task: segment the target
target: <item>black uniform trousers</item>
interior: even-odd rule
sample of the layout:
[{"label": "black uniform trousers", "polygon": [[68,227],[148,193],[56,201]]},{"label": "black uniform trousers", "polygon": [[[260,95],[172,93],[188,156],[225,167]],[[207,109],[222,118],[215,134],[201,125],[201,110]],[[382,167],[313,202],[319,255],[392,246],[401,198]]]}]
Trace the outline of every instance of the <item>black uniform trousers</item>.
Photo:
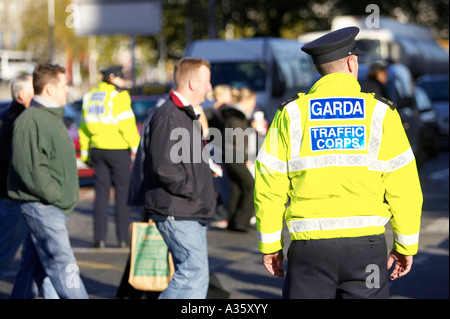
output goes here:
[{"label": "black uniform trousers", "polygon": [[389,286],[387,264],[387,246],[384,234],[378,235],[350,238],[344,238],[309,240],[300,240],[292,241],[288,251],[288,262],[286,278],[283,290],[283,298],[290,299],[383,299],[389,298]]},{"label": "black uniform trousers", "polygon": [[127,205],[128,192],[130,175],[131,158],[129,150],[115,150],[93,149],[91,152],[94,170],[94,187],[95,191],[94,212],[94,242],[105,241],[107,232],[107,217],[109,205],[109,199],[111,186],[114,186],[115,200],[115,218],[117,238],[119,242],[129,242],[130,209]]}]

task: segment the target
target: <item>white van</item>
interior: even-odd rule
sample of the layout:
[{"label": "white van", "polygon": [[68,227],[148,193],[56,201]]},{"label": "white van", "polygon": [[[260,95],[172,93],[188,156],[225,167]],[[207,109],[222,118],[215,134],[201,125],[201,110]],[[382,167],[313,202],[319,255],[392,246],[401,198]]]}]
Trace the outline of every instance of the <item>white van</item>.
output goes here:
[{"label": "white van", "polygon": [[[315,70],[311,57],[300,50],[303,44],[296,40],[272,38],[247,38],[238,40],[224,40],[220,39],[198,40],[191,43],[186,49],[183,56],[203,58],[211,62],[211,82],[213,87],[219,84],[228,84],[236,88],[249,87],[257,93],[257,108],[262,110],[269,121],[273,119],[279,105],[299,92],[304,92],[310,83]],[[209,103],[205,103],[206,108]]]},{"label": "white van", "polygon": [[435,40],[431,31],[428,27],[412,23],[401,23],[391,18],[385,17],[380,17],[380,21],[379,27],[373,27],[366,22],[367,16],[338,16],[333,18],[330,30],[314,32],[303,34],[298,37],[299,41],[307,43],[328,32],[340,29],[344,27],[353,26],[359,27],[360,31],[356,38],[357,46],[366,53],[359,58],[359,63],[370,63],[377,60],[390,60],[394,62],[406,65],[410,70],[415,79],[424,74],[439,74],[444,73],[448,74],[449,66],[449,55]]}]

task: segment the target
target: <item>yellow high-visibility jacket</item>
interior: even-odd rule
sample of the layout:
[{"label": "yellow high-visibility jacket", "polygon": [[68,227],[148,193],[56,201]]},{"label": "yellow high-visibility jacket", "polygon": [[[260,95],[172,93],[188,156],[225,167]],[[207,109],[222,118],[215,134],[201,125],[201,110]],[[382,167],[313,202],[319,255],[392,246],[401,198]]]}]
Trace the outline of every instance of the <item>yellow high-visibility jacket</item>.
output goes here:
[{"label": "yellow high-visibility jacket", "polygon": [[259,248],[262,253],[273,253],[283,248],[282,228],[285,218],[292,240],[301,240],[352,237],[382,234],[385,230],[384,225],[390,220],[394,234],[394,249],[405,256],[417,254],[423,197],[418,176],[416,162],[397,110],[385,99],[375,98],[374,94],[362,93],[359,83],[351,74],[335,73],[324,76],[317,81],[308,94],[300,94],[280,107],[276,114],[263,144],[258,154],[255,169],[255,188],[254,195],[257,223]]},{"label": "yellow high-visibility jacket", "polygon": [[126,90],[120,91],[114,85],[104,82],[100,82],[98,86],[93,88],[83,97],[82,116],[79,131],[80,152],[82,157],[86,158],[88,154],[89,149],[93,148],[104,149],[130,149],[136,153],[140,140],[140,136],[137,129],[135,116],[131,106],[131,99],[129,94]]}]

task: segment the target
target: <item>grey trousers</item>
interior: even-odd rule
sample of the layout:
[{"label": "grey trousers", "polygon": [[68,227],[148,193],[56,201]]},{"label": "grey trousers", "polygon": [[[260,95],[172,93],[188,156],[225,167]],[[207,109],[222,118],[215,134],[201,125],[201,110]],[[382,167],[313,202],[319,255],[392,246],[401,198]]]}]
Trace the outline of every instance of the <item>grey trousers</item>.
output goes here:
[{"label": "grey trousers", "polygon": [[286,278],[283,290],[283,299],[384,299],[389,297],[389,288],[387,264],[387,246],[384,234],[378,235],[350,238],[345,238],[292,241],[288,252],[288,262]]}]

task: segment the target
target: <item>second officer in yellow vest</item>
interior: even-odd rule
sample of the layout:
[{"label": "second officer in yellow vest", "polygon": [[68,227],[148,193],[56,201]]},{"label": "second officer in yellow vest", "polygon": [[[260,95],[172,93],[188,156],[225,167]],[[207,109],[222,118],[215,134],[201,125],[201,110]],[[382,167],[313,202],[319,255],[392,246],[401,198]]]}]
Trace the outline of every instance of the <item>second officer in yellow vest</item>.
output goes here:
[{"label": "second officer in yellow vest", "polygon": [[120,246],[128,246],[130,213],[127,203],[128,189],[130,174],[131,159],[135,154],[139,144],[140,137],[137,129],[135,117],[131,107],[131,99],[129,93],[123,89],[125,85],[124,75],[121,66],[114,66],[101,71],[103,79],[96,87],[91,89],[83,98],[83,112],[79,130],[79,136],[81,156],[83,161],[91,160],[94,168],[94,187],[95,191],[94,214],[94,245],[101,248],[105,246],[107,230],[107,216],[109,205],[110,189],[113,185],[115,192],[115,216],[117,237]]},{"label": "second officer in yellow vest", "polygon": [[[257,158],[254,194],[260,251],[264,254],[263,261],[268,271],[277,276],[284,277],[282,229],[285,218],[292,242],[289,248],[287,272],[283,293],[285,298],[385,298],[389,297],[388,268],[396,261],[391,280],[405,275],[412,265],[412,255],[417,254],[422,202],[422,194],[415,159],[397,111],[392,103],[373,94],[362,93],[357,79],[359,51],[354,40],[359,30],[355,26],[332,32],[302,47],[304,51],[311,55],[322,78],[315,83],[308,94],[300,94],[283,104],[276,114]],[[394,232],[394,244],[388,260],[387,246],[384,238],[385,224],[390,221]]]}]

